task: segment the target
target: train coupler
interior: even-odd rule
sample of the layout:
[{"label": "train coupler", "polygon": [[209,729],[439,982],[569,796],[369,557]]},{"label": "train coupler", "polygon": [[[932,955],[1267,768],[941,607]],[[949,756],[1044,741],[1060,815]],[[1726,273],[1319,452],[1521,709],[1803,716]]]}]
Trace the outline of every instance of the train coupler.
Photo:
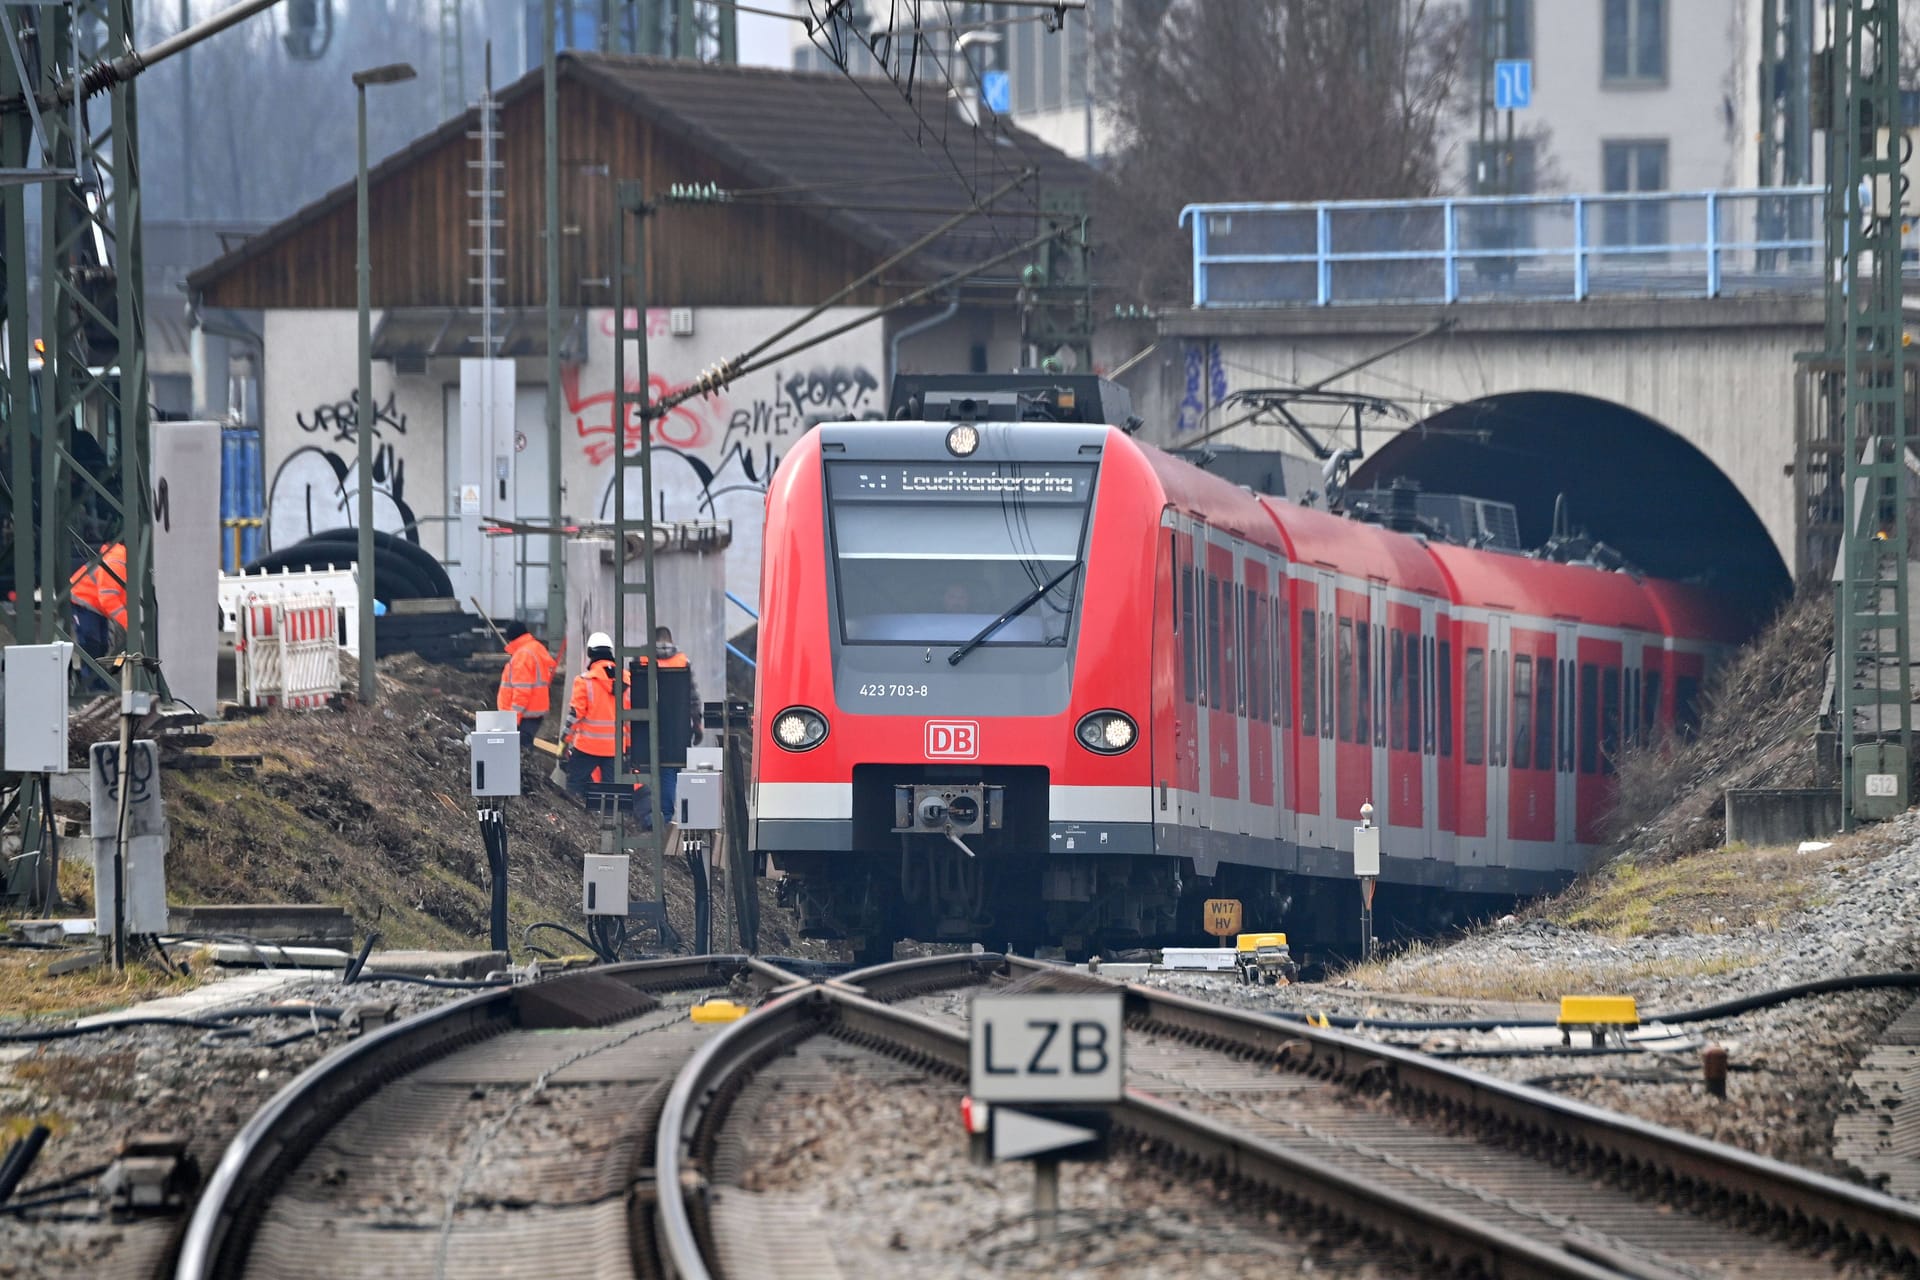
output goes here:
[{"label": "train coupler", "polygon": [[895,812],[894,834],[944,837],[971,858],[975,853],[961,837],[1000,829],[1003,822],[1003,787],[999,785],[979,785],[916,784],[894,786]]}]

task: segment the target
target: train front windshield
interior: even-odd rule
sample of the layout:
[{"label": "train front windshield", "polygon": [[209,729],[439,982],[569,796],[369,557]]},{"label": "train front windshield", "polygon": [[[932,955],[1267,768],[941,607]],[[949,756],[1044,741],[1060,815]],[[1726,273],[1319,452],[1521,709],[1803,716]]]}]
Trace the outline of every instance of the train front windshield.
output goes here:
[{"label": "train front windshield", "polygon": [[842,642],[848,643],[963,644],[1049,583],[1038,599],[982,642],[988,645],[1066,645],[1083,574],[1072,571],[1084,555],[1096,466],[1082,463],[986,462],[879,463],[846,461],[825,464]]}]

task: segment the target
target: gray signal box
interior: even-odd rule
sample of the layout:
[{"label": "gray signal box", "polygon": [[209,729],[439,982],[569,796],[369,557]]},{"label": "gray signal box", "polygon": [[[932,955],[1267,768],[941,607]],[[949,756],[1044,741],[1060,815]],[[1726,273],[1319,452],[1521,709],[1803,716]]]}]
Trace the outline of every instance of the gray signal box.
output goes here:
[{"label": "gray signal box", "polygon": [[471,794],[477,797],[496,797],[517,796],[521,794],[521,742],[517,732],[508,734],[475,732],[468,735],[471,765]]},{"label": "gray signal box", "polygon": [[676,813],[673,818],[683,830],[715,831],[721,828],[722,773],[686,770],[679,775],[676,793]]},{"label": "gray signal box", "polygon": [[1853,748],[1853,781],[1852,809],[1854,818],[1868,820],[1888,819],[1904,812],[1909,806],[1908,766],[1905,753],[1897,743],[1861,743]]}]

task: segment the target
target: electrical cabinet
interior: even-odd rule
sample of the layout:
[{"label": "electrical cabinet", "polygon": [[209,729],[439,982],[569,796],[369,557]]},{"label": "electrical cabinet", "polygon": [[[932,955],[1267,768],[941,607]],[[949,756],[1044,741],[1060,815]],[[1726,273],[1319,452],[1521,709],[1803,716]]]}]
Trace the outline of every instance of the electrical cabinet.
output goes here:
[{"label": "electrical cabinet", "polygon": [[583,913],[587,915],[627,916],[628,908],[629,856],[625,855],[587,855],[584,860],[583,887]]},{"label": "electrical cabinet", "polygon": [[471,767],[471,794],[477,797],[494,797],[517,796],[521,794],[521,744],[518,732],[506,734],[476,732],[468,735]]},{"label": "electrical cabinet", "polygon": [[714,772],[683,771],[678,778],[676,793],[676,809],[675,820],[683,830],[719,830],[722,825],[722,774]]},{"label": "electrical cabinet", "polygon": [[5,698],[4,768],[11,773],[68,773],[68,675],[74,647],[69,641],[42,645],[10,645],[5,648],[4,694]]}]

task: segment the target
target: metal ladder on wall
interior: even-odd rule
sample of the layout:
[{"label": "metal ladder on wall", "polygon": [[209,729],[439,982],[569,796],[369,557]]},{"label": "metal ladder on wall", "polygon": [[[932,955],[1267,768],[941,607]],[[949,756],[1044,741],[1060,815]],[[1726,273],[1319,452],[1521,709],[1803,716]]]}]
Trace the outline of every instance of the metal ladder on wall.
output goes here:
[{"label": "metal ladder on wall", "polygon": [[[646,341],[646,220],[652,213],[638,181],[616,183],[614,219],[613,303],[614,319],[614,410],[616,429],[614,472],[615,583],[613,637],[616,666],[621,673],[631,672],[634,659],[651,654],[656,625],[654,519],[648,355]],[[619,756],[614,781],[622,787],[644,781],[651,824],[642,843],[617,806],[609,816],[616,851],[630,854],[644,842],[649,856],[652,897],[634,901],[628,916],[655,926],[665,948],[672,950],[677,939],[667,919],[665,891],[666,815],[660,810],[660,735],[652,727],[660,703],[656,663],[650,660],[644,668],[644,706],[622,707],[615,713],[622,726],[646,724],[649,747],[644,774],[631,770],[624,750]],[[630,633],[630,604],[643,600],[644,630],[637,643]],[[629,478],[637,479],[643,508],[636,523],[628,505]],[[628,433],[638,432],[637,448],[629,447]],[[629,367],[630,343],[636,365]]]}]

